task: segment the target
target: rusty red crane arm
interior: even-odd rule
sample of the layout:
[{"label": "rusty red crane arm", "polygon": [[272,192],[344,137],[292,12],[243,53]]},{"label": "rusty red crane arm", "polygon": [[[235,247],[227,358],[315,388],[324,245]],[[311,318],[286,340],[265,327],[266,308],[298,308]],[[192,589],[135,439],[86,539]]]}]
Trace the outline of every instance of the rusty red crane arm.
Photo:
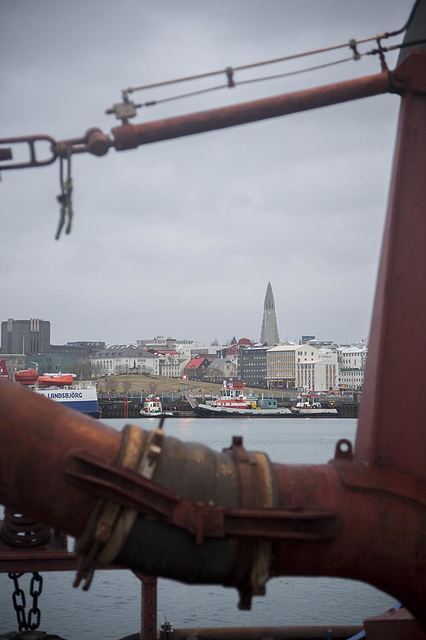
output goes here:
[{"label": "rusty red crane arm", "polygon": [[[112,129],[112,139],[97,128],[90,129],[81,137],[57,142],[48,136],[42,135],[17,138],[0,139],[0,168],[4,170],[43,166],[53,163],[58,156],[64,156],[68,153],[90,153],[97,156],[105,155],[111,147],[120,151],[159,141],[211,131],[299,112],[386,93],[391,90],[393,85],[392,74],[387,71],[379,74],[302,91],[217,109],[210,110],[136,125],[126,123]],[[17,163],[12,162],[12,148],[4,146],[11,144],[20,144],[27,145],[29,150],[29,160]],[[42,159],[39,144],[49,142],[50,148],[48,157]]]},{"label": "rusty red crane arm", "polygon": [[235,126],[277,117],[289,114],[332,105],[385,93],[390,90],[390,80],[389,71],[375,75],[278,96],[240,104],[147,123],[134,125],[126,123],[112,130],[115,148],[120,151],[159,141],[191,135]]}]

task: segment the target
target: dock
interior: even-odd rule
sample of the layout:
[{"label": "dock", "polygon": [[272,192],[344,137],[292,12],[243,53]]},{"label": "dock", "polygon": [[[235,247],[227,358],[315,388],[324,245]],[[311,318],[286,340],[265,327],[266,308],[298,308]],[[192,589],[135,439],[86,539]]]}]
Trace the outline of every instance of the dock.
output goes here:
[{"label": "dock", "polygon": [[[122,396],[99,397],[98,402],[101,413],[101,417],[105,419],[124,418],[139,418],[144,402],[140,397],[131,397]],[[180,418],[198,418],[200,417],[194,410],[198,403],[196,398],[187,394],[178,398],[171,399],[169,396],[160,397],[162,401],[164,410],[172,411],[175,417]],[[359,410],[360,403],[356,402],[334,401],[333,406],[337,409],[339,418],[357,418]],[[290,408],[293,403],[285,402],[279,402],[278,405]],[[324,408],[332,405],[329,403],[323,402]]]}]

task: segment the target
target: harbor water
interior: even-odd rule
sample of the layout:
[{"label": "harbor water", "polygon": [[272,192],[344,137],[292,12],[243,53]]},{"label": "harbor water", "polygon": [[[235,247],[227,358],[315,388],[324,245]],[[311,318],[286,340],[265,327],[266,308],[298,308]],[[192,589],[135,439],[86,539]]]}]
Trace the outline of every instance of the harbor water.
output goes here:
[{"label": "harbor water", "polygon": [[[238,626],[358,624],[365,618],[384,612],[394,604],[394,599],[368,585],[353,581],[328,578],[283,578],[274,578],[268,583],[266,597],[254,597],[252,611],[238,611],[237,606],[238,597],[235,590],[218,586],[190,586],[163,579],[158,580],[158,626],[166,619],[176,628]],[[140,581],[129,571],[97,571],[89,592],[73,589],[73,573],[44,573],[43,593],[38,600],[42,615],[40,630],[57,634],[68,640],[114,640],[136,632],[140,629]],[[232,435],[242,435],[247,450],[267,452],[273,462],[292,463],[325,463],[333,458],[336,442],[343,437],[354,442],[357,420],[336,418],[304,419],[196,419],[170,419],[165,422],[166,433],[181,440],[199,442],[218,450],[230,446]],[[12,603],[13,584],[6,574],[0,574],[0,633],[17,630],[16,618]],[[154,429],[158,419],[134,419],[130,421],[146,429]],[[27,612],[31,605],[29,593],[29,574],[19,579],[27,595]],[[103,421],[120,431],[128,420],[116,419]]]}]

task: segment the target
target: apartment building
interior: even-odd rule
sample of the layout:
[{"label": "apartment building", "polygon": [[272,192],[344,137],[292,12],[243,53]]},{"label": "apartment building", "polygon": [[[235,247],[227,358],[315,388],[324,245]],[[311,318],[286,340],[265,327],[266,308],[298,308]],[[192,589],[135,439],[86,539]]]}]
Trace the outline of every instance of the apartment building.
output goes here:
[{"label": "apartment building", "polygon": [[336,351],[330,349],[318,348],[310,344],[288,345],[281,345],[268,349],[266,354],[267,360],[267,378],[269,386],[275,388],[305,388],[317,391],[326,391],[336,386],[338,382],[338,357]]},{"label": "apartment building", "polygon": [[159,375],[159,356],[146,350],[141,348],[134,344],[128,344],[126,345],[111,345],[90,357],[93,375],[97,376],[130,373],[150,373],[154,375]]}]

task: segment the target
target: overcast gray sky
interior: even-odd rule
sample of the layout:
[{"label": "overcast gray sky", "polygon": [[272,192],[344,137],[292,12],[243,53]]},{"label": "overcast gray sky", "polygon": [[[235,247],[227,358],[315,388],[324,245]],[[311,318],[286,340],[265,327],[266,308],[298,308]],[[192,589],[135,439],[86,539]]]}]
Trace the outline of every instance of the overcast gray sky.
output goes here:
[{"label": "overcast gray sky", "polygon": [[[58,218],[59,166],[3,173],[0,185],[1,219],[0,320],[36,317],[51,321],[52,343],[93,339],[114,343],[163,335],[207,341],[235,336],[259,339],[266,285],[272,282],[281,339],[294,339],[305,333],[341,342],[361,339],[368,334],[399,106],[399,97],[388,95],[235,128],[159,143],[123,153],[111,150],[106,157],[73,156],[74,222],[72,233],[54,241]],[[253,1],[145,0],[2,0],[0,7],[1,90],[0,138],[45,133],[58,140],[80,136],[93,125],[108,133],[118,122],[104,111],[119,100],[123,88],[249,63],[374,35],[403,26],[413,4],[412,0],[264,0]],[[134,123],[164,118],[380,72],[378,57],[371,57],[289,79],[253,84],[139,110]],[[323,58],[307,58],[288,66],[275,66],[236,75],[236,80],[301,68],[349,55],[345,49]],[[134,94],[135,102],[158,99],[197,87],[190,85]],[[395,64],[396,54],[388,56],[389,67]],[[363,52],[374,47],[372,43],[359,48]]]}]

